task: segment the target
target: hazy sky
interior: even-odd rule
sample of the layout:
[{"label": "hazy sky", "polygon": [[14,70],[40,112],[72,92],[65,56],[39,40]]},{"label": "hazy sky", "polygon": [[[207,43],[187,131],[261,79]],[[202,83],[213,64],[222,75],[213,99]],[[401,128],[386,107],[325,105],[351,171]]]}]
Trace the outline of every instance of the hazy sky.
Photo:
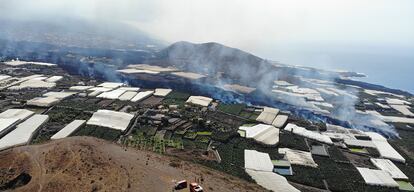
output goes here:
[{"label": "hazy sky", "polygon": [[409,46],[414,44],[414,1],[410,0],[306,0],[178,0],[39,0],[0,0],[0,7],[3,15],[32,18],[37,17],[74,16],[92,19],[112,19],[127,22],[163,40],[170,42],[182,40],[197,42],[214,41],[252,51],[262,56],[272,57],[272,47],[286,46],[287,49],[298,44],[325,44],[366,45]]}]

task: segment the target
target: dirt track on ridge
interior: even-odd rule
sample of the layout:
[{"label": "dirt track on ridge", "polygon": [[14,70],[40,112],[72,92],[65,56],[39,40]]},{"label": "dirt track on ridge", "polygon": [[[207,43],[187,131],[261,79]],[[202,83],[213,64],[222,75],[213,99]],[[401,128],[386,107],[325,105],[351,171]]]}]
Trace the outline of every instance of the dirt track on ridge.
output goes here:
[{"label": "dirt track on ridge", "polygon": [[64,139],[53,141],[40,145],[23,146],[0,152],[0,176],[2,185],[12,180],[22,173],[28,173],[32,179],[26,184],[15,189],[15,191],[25,191],[29,192],[38,191],[106,191],[110,192],[117,191],[140,191],[147,192],[152,191],[156,192],[171,191],[175,180],[195,181],[197,178],[206,191],[267,191],[257,185],[240,179],[196,164],[157,154],[123,147],[103,140],[89,137],[71,137]]}]

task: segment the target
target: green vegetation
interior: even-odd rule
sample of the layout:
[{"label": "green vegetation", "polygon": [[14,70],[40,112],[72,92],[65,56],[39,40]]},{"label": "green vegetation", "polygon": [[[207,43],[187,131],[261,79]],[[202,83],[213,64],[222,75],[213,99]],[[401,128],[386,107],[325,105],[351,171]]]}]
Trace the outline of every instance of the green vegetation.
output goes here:
[{"label": "green vegetation", "polygon": [[179,108],[182,108],[184,106],[185,102],[185,100],[173,99],[165,99],[161,102],[165,105],[178,105]]},{"label": "green vegetation", "polygon": [[206,150],[208,146],[208,143],[199,142],[195,140],[196,141],[188,139],[183,139],[182,142],[183,140],[184,149],[199,149]]},{"label": "green vegetation", "polygon": [[302,184],[315,187],[317,188],[324,189],[324,184],[322,178],[323,178],[318,168],[315,168],[297,165],[291,165],[294,173],[292,176],[284,176],[290,181],[291,181]]},{"label": "green vegetation", "polygon": [[184,136],[184,138],[193,140],[197,137],[197,133],[195,132],[193,132],[187,131]]},{"label": "green vegetation", "polygon": [[279,139],[279,147],[282,148],[288,148],[300,150],[305,151],[309,151],[309,149],[305,142],[304,138],[300,136],[296,135],[292,133],[286,132],[280,132]]},{"label": "green vegetation", "polygon": [[321,173],[321,178],[327,181],[329,189],[334,192],[338,191],[338,192],[342,191],[365,192],[373,191],[384,192],[388,192],[398,191],[398,188],[391,188],[376,186],[372,186],[366,185],[362,177],[359,173],[357,169],[350,163],[346,163],[336,162],[329,158],[325,157],[313,156],[314,160],[318,164],[320,173]]},{"label": "green vegetation", "polygon": [[190,96],[190,94],[176,91],[173,91],[164,98],[168,99],[172,99],[187,100]]},{"label": "green vegetation", "polygon": [[257,125],[255,124],[244,124],[241,126],[246,127],[251,127]]},{"label": "green vegetation", "polygon": [[409,131],[398,129],[399,134],[401,138],[402,139],[395,139],[389,140],[389,142],[393,147],[395,149],[406,159],[406,163],[405,164],[399,163],[395,163],[395,164],[399,169],[405,173],[411,183],[414,183],[414,133],[413,131]]},{"label": "green vegetation", "polygon": [[163,154],[164,152],[165,154],[166,147],[171,147],[179,149],[183,149],[184,147],[183,143],[181,139],[159,139],[155,137],[145,137],[142,133],[138,133],[128,138],[123,138],[121,141],[122,144],[131,147],[137,148],[141,150],[148,150]]},{"label": "green vegetation", "polygon": [[121,131],[104,127],[101,127],[93,125],[86,125],[85,127],[81,128],[71,135],[76,136],[90,136],[104,139],[110,141],[115,141],[120,137],[121,133]]},{"label": "green vegetation", "polygon": [[345,156],[340,149],[337,148],[339,147],[333,146],[329,146],[328,149],[328,153],[330,157],[333,161],[341,162],[345,162],[349,163],[350,161]]},{"label": "green vegetation", "polygon": [[229,140],[231,138],[235,137],[239,137],[239,135],[237,131],[229,132],[214,131],[211,137],[212,137],[212,139],[216,141],[225,142]]},{"label": "green vegetation", "polygon": [[81,119],[86,120],[90,118],[91,114],[86,112],[71,108],[62,107],[56,106],[46,113],[49,115],[49,121],[46,122],[39,131],[34,137],[31,143],[34,144],[42,143],[46,141],[50,140],[50,137],[57,133],[60,130],[75,119]]},{"label": "green vegetation", "polygon": [[57,106],[58,107],[63,107],[77,109],[83,111],[95,111],[99,109],[99,104],[98,106],[97,101],[99,101],[99,99],[92,99],[84,100],[76,99],[76,98],[74,99],[61,101]]},{"label": "green vegetation", "polygon": [[140,127],[139,128],[135,127],[134,129],[134,133],[140,133],[144,135],[145,136],[154,136],[156,133],[158,129],[157,127],[146,125]]},{"label": "green vegetation", "polygon": [[201,131],[197,132],[197,135],[200,136],[211,136],[212,134],[212,132],[210,131]]},{"label": "green vegetation", "polygon": [[191,96],[187,93],[185,93],[174,91],[171,92],[171,93],[166,96],[162,102],[165,105],[178,105],[179,108],[183,108],[185,104],[186,100]]},{"label": "green vegetation", "polygon": [[232,115],[237,115],[241,113],[241,111],[247,106],[244,104],[219,104],[218,106],[218,110],[223,112],[225,113],[234,114]]},{"label": "green vegetation", "polygon": [[403,191],[414,191],[414,188],[412,184],[406,181],[396,181],[399,185],[399,189]]},{"label": "green vegetation", "polygon": [[255,112],[251,114],[249,118],[249,120],[251,120],[255,121],[260,114],[260,112]]},{"label": "green vegetation", "polygon": [[185,135],[187,131],[187,129],[180,129],[174,132],[174,133],[178,135]]},{"label": "green vegetation", "polygon": [[206,143],[208,143],[210,141],[210,137],[208,136],[197,136],[196,139],[197,142]]},{"label": "green vegetation", "polygon": [[251,139],[247,139],[239,137],[233,137],[224,143],[221,143],[217,148],[218,151],[222,160],[221,163],[219,163],[208,161],[202,161],[198,163],[200,163],[213,168],[244,179],[250,181],[252,181],[249,175],[245,172],[244,167],[244,150],[247,149],[256,150],[261,152],[268,153],[272,159],[281,159],[282,155],[278,154],[278,150],[274,147],[265,146],[258,143]]},{"label": "green vegetation", "polygon": [[368,151],[364,148],[350,148],[350,151],[353,152],[359,153],[368,154]]},{"label": "green vegetation", "polygon": [[249,119],[252,114],[251,112],[245,111],[244,110],[240,112],[239,115],[241,117],[246,118],[244,119]]}]

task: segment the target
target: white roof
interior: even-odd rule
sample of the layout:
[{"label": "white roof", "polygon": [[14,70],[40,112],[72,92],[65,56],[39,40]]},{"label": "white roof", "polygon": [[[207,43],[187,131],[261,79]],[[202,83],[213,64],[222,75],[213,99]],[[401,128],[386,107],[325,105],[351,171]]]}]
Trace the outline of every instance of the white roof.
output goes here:
[{"label": "white roof", "polygon": [[47,92],[49,93],[45,93],[43,96],[56,98],[61,99],[63,99],[71,96],[75,94],[77,94],[77,92]]},{"label": "white roof", "polygon": [[146,73],[147,74],[158,74],[161,72],[149,70],[138,69],[128,68],[126,69],[121,69],[116,71],[118,72],[128,74]]},{"label": "white roof", "polygon": [[44,81],[48,82],[56,82],[64,78],[62,77],[64,76],[51,76],[53,77],[50,77]]},{"label": "white roof", "polygon": [[134,91],[127,91],[121,95],[118,99],[124,101],[130,100],[138,93]]},{"label": "white roof", "polygon": [[196,80],[207,76],[201,74],[189,72],[174,72],[172,73],[171,74],[181,77],[193,80]]},{"label": "white roof", "polygon": [[370,158],[371,162],[378,168],[387,172],[391,175],[392,178],[397,179],[408,179],[408,178],[393,162],[387,159],[380,159]]},{"label": "white roof", "polygon": [[268,107],[264,107],[263,112],[274,113],[274,114],[278,114],[280,110],[276,108]]},{"label": "white roof", "polygon": [[67,125],[62,129],[51,137],[51,139],[59,139],[64,138],[70,135],[71,134],[84,124],[85,124],[86,121],[84,120],[75,120],[73,121]]},{"label": "white roof", "polygon": [[45,97],[37,97],[27,101],[27,104],[30,105],[44,107],[48,107],[59,102],[59,101],[73,95],[78,93],[76,92],[49,92],[43,95]]},{"label": "white roof", "polygon": [[33,115],[35,113],[31,111],[26,109],[9,109],[1,113],[0,114],[0,118],[16,118],[20,120],[24,120]]},{"label": "white roof", "polygon": [[302,127],[300,127],[294,124],[289,123],[284,129],[292,132],[295,134],[315,140],[325,143],[329,144],[333,144],[333,143],[329,136],[325,135],[323,135],[320,133],[312,131],[310,131]]},{"label": "white roof", "polygon": [[346,138],[345,137],[344,142],[347,146],[351,146],[364,147],[376,148],[376,147],[372,141],[368,140],[364,140],[352,139]]},{"label": "white roof", "polygon": [[148,70],[158,72],[169,72],[176,71],[179,69],[172,67],[164,67],[155,65],[145,64],[132,64],[127,66],[129,68],[139,69],[144,70]]},{"label": "white roof", "polygon": [[314,161],[312,157],[312,154],[309,152],[297,150],[286,148],[279,148],[278,152],[281,154],[285,154],[286,156],[286,157],[291,164],[303,165],[304,166],[316,167],[318,166]]},{"label": "white roof", "polygon": [[21,123],[12,131],[0,139],[0,149],[3,149],[11,147],[17,145],[27,144],[31,139],[33,135],[48,119],[48,115],[42,115],[36,114],[31,117],[22,123]]},{"label": "white roof", "polygon": [[129,91],[136,91],[137,92],[141,89],[138,87],[121,87],[117,89]]},{"label": "white roof", "polygon": [[350,130],[352,129],[347,128],[337,125],[330,124],[326,123],[326,128],[327,128],[326,132],[340,133],[349,134],[350,134]]},{"label": "white roof", "polygon": [[334,132],[322,132],[322,134],[327,136],[331,138],[332,139],[344,140],[347,139],[357,139],[351,134],[338,133]]},{"label": "white roof", "polygon": [[60,100],[60,99],[52,97],[37,97],[27,101],[27,105],[43,107],[48,107],[53,105],[59,102]]},{"label": "white roof", "polygon": [[249,94],[257,89],[255,88],[249,87],[237,84],[226,84],[222,87],[227,90],[239,92],[240,93]]},{"label": "white roof", "polygon": [[124,92],[125,94],[126,90],[115,89],[117,90],[113,90],[111,91],[105,92],[97,96],[99,98],[114,99],[118,99],[118,97],[120,97]]},{"label": "white roof", "polygon": [[201,96],[190,96],[187,100],[187,101],[185,102],[190,103],[203,106],[208,106],[213,100],[212,98]]},{"label": "white roof", "polygon": [[244,126],[239,127],[240,130],[244,130],[246,133],[246,138],[252,138],[257,141],[268,145],[274,145],[278,143],[279,141],[279,129],[276,128],[270,125],[260,124],[249,127],[242,127]]},{"label": "white roof", "polygon": [[104,92],[113,90],[113,88],[103,87],[93,87],[88,90],[90,91],[99,91]]},{"label": "white roof", "polygon": [[279,86],[290,86],[294,85],[286,81],[278,80],[279,81],[274,81],[275,84]]},{"label": "white roof", "polygon": [[406,116],[410,116],[414,117],[414,112],[413,114],[410,110],[410,107],[406,105],[390,105],[392,108],[398,111],[404,115]]},{"label": "white roof", "polygon": [[88,96],[93,97],[98,95],[102,93],[104,91],[95,90],[97,91],[94,91],[88,94]]},{"label": "white roof", "polygon": [[93,86],[73,86],[68,89],[70,90],[82,91],[87,90],[93,88]]},{"label": "white roof", "polygon": [[11,78],[11,76],[7,75],[0,75],[0,81],[1,81]]},{"label": "white roof", "polygon": [[43,76],[36,77],[31,79],[34,80],[42,80],[42,81],[47,79],[49,77],[46,77],[42,75]]},{"label": "white roof", "polygon": [[154,96],[159,96],[164,97],[168,95],[172,90],[173,89],[169,89],[157,88],[156,90],[155,88]]},{"label": "white roof", "polygon": [[372,141],[376,147],[379,152],[381,156],[381,157],[395,161],[402,162],[404,163],[405,161],[404,157],[403,157],[388,143],[387,139],[380,135],[380,134],[373,132],[366,132],[366,133],[370,138],[371,136]]},{"label": "white roof", "polygon": [[379,94],[382,94],[389,95],[401,98],[405,98],[404,96],[392,93],[379,91],[374,90],[364,89],[364,93],[365,92],[368,94],[376,96]]},{"label": "white roof", "polygon": [[339,95],[335,92],[324,88],[316,88],[317,92],[318,91],[322,94],[324,94],[330,96],[337,96]]},{"label": "white roof", "polygon": [[7,130],[17,124],[20,120],[17,118],[0,118],[0,133],[6,130]]},{"label": "white roof", "polygon": [[268,124],[272,124],[274,120],[279,112],[279,109],[267,107],[265,107],[263,111],[261,113],[256,119],[257,121],[262,122]]},{"label": "white roof", "polygon": [[140,93],[136,94],[137,95],[130,100],[133,102],[139,102],[151,96],[154,92],[155,91],[144,91],[142,92],[138,92]]},{"label": "white roof", "polygon": [[285,88],[287,89],[293,92],[293,93],[304,94],[319,94],[319,92],[314,89],[308,88],[301,88],[297,86],[290,86]]},{"label": "white roof", "polygon": [[363,178],[367,185],[375,185],[391,187],[398,187],[399,185],[398,183],[394,181],[390,174],[385,171],[381,170],[376,170],[367,168],[363,168],[357,167],[357,169]]},{"label": "white roof", "polygon": [[382,108],[386,109],[390,109],[391,107],[387,105],[379,103],[379,102],[374,103]]},{"label": "white roof", "polygon": [[126,130],[130,122],[134,116],[134,115],[127,113],[108,110],[98,110],[98,111],[94,113],[92,117],[88,120],[87,124],[100,126],[119,130],[124,131]]},{"label": "white roof", "polygon": [[256,183],[269,190],[276,192],[301,192],[290,184],[285,177],[282,176],[272,172],[258,171],[246,169],[246,173],[248,173]]},{"label": "white roof", "polygon": [[393,116],[380,116],[381,119],[386,122],[395,122],[399,123],[414,124],[414,118],[401,117]]},{"label": "white roof", "polygon": [[17,66],[29,64],[37,65],[48,66],[56,66],[56,64],[49,63],[39,62],[23,61],[17,60],[14,60],[10,61],[4,62],[6,65]]},{"label": "white roof", "polygon": [[309,101],[309,103],[310,103],[317,106],[318,107],[322,107],[331,109],[335,107],[331,104],[326,102],[314,101]]},{"label": "white roof", "polygon": [[390,105],[406,105],[404,104],[410,105],[411,103],[407,101],[399,99],[391,98],[386,98],[386,102]]},{"label": "white roof", "polygon": [[13,86],[8,88],[8,89],[13,90],[18,90],[28,88],[51,88],[56,86],[56,83],[50,82],[46,82],[42,80],[34,79],[30,79],[28,80],[23,82],[18,85]]},{"label": "white roof", "polygon": [[257,150],[246,150],[244,151],[245,167],[247,169],[259,171],[263,171],[272,172],[273,170],[273,164],[271,161],[269,154],[256,151]]},{"label": "white roof", "polygon": [[105,82],[98,85],[100,87],[110,88],[114,89],[120,87],[124,85],[124,83],[110,82]]},{"label": "white roof", "polygon": [[89,91],[93,91],[87,95],[89,96],[96,96],[104,92],[111,91],[112,89],[113,88],[99,87],[92,87],[94,88],[89,89]]},{"label": "white roof", "polygon": [[288,119],[288,116],[286,115],[277,115],[273,122],[272,121],[272,125],[278,128],[282,128],[282,126],[284,126]]},{"label": "white roof", "polygon": [[322,103],[324,101],[325,101],[321,96],[320,94],[304,94],[304,97],[309,100],[316,101]]},{"label": "white roof", "polygon": [[42,77],[44,77],[44,75],[38,74],[33,74],[35,75],[31,75],[24,77],[20,78],[20,80],[28,80],[37,78]]}]

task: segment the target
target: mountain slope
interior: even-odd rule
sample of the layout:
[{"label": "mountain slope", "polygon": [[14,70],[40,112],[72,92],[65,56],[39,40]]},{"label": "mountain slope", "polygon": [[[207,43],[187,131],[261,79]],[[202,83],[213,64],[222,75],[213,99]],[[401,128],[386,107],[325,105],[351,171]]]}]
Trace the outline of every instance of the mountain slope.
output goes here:
[{"label": "mountain slope", "polygon": [[0,185],[0,190],[33,191],[132,191],[171,191],[175,181],[185,179],[190,182],[197,178],[203,178],[201,185],[208,191],[266,191],[257,185],[220,172],[174,158],[148,152],[122,148],[121,146],[91,137],[71,137],[39,145],[23,146],[0,152],[0,173],[3,180]]},{"label": "mountain slope", "polygon": [[211,76],[215,76],[219,74],[221,78],[229,78],[233,80],[237,80],[249,84],[252,80],[260,78],[264,75],[267,75],[270,69],[274,68],[270,63],[263,59],[241,50],[225,46],[221,44],[211,42],[209,43],[195,44],[183,41],[175,43],[164,49],[159,53],[156,64],[167,65],[174,65],[180,69],[199,73],[208,74]]}]

